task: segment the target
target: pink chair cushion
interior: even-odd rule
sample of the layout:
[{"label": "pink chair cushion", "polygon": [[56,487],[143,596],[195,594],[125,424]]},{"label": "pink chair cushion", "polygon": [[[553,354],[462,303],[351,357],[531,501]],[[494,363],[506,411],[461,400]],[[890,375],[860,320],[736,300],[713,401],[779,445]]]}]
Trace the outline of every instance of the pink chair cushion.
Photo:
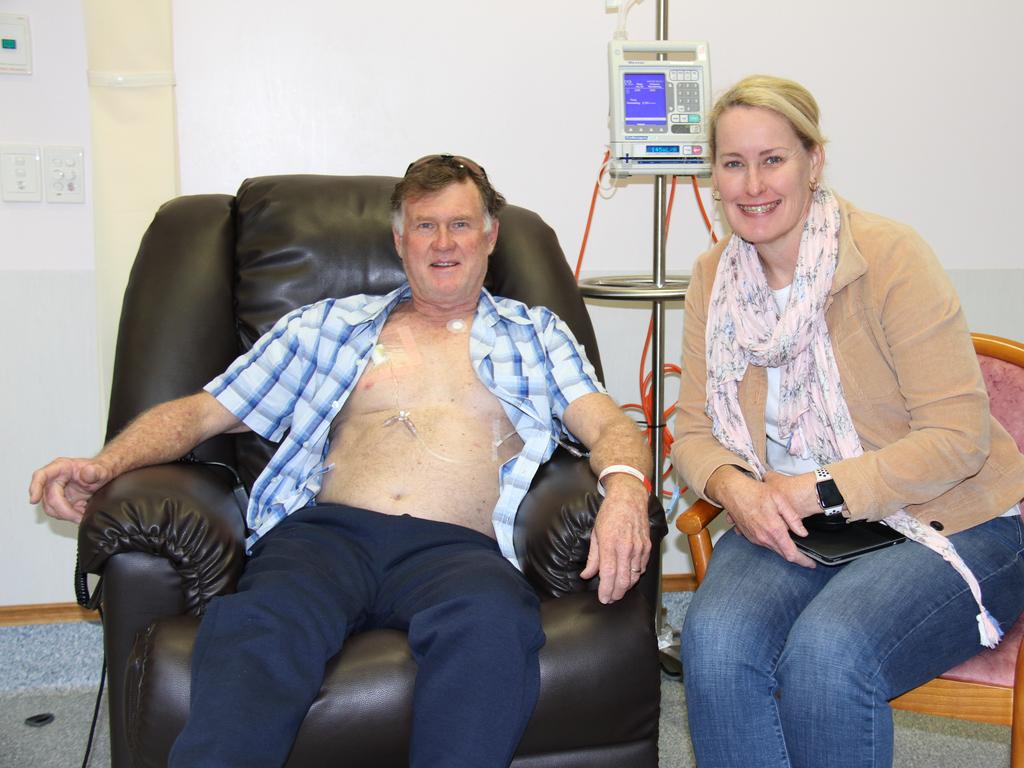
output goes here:
[{"label": "pink chair cushion", "polygon": [[1019,448],[1024,452],[1024,368],[999,359],[979,355],[978,357],[989,396],[992,415],[1001,423],[1014,438]]},{"label": "pink chair cushion", "polygon": [[1024,637],[1024,616],[1007,632],[995,649],[985,649],[969,659],[940,676],[945,679],[1010,688],[1013,687],[1018,650]]},{"label": "pink chair cushion", "polygon": [[[1024,368],[999,359],[979,355],[979,361],[989,395],[992,413],[1014,438],[1020,448],[1024,451]],[[1009,629],[996,649],[986,649],[941,676],[946,679],[1012,688],[1018,651],[1024,636],[1024,616]]]}]

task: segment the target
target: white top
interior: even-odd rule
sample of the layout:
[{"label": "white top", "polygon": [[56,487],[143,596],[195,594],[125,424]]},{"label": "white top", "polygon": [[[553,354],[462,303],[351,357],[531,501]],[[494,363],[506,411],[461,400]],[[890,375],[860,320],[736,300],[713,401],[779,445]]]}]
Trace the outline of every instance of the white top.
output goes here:
[{"label": "white top", "polygon": [[[778,413],[781,384],[781,368],[766,367],[768,386],[765,415],[767,443],[767,466],[777,472],[788,475],[797,475],[814,471],[819,467],[811,457],[798,457],[790,455],[788,451],[788,442],[780,438],[778,428]],[[772,291],[779,313],[782,313],[788,300],[792,285]]]}]

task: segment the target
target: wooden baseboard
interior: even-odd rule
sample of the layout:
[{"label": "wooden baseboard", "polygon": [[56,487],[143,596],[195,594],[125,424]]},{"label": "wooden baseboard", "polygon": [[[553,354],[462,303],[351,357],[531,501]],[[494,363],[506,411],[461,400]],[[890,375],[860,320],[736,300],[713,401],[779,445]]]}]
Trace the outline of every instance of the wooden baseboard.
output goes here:
[{"label": "wooden baseboard", "polygon": [[84,609],[74,603],[54,603],[52,604],[32,604],[9,606],[0,606],[0,626],[12,626],[32,624],[43,624],[62,623],[78,621],[94,621],[99,619],[98,612]]}]

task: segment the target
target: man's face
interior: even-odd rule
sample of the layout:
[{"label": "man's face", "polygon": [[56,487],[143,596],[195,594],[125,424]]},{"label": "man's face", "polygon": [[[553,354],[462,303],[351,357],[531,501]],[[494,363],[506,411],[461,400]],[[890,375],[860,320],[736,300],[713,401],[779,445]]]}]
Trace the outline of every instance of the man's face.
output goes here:
[{"label": "man's face", "polygon": [[488,257],[495,247],[499,224],[493,220],[490,232],[485,232],[485,220],[480,195],[475,185],[469,179],[449,185],[438,192],[405,201],[402,232],[394,230],[395,248],[402,259],[416,305],[444,313],[461,312],[476,306],[487,268]]}]

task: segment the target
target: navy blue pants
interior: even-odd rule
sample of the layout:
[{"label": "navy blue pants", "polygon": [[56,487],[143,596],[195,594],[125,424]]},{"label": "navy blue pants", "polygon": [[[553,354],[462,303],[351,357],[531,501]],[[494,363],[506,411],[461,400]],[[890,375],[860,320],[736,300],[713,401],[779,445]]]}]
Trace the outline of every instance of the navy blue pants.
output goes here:
[{"label": "navy blue pants", "polygon": [[496,543],[485,535],[461,526],[334,505],[319,505],[297,511],[257,542],[235,593],[212,600],[201,624],[193,652],[189,721],[172,749],[169,766],[281,766],[286,760],[302,720],[320,688],[327,661],[338,652],[349,634],[379,627],[406,631],[417,668],[409,765],[415,768],[483,768],[507,766],[532,713],[539,692],[539,650],[544,642],[537,597],[523,576],[501,555]]}]

